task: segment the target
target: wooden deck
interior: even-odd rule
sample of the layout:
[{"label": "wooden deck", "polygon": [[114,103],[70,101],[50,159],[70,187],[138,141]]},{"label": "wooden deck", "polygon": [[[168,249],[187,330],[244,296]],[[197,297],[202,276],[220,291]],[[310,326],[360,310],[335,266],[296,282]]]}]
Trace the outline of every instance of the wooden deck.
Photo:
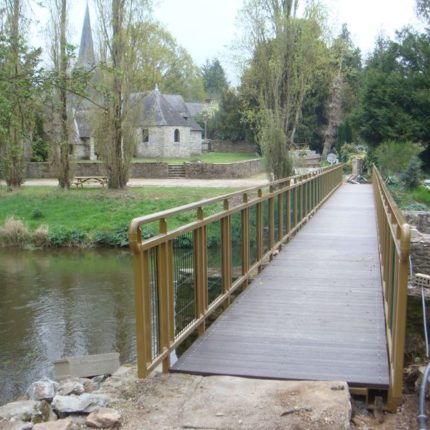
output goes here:
[{"label": "wooden deck", "polygon": [[247,289],[178,360],[170,371],[208,375],[225,375],[294,380],[343,380],[356,387],[387,388],[389,384],[389,375],[381,281],[379,263],[373,192],[370,185],[343,185]]}]

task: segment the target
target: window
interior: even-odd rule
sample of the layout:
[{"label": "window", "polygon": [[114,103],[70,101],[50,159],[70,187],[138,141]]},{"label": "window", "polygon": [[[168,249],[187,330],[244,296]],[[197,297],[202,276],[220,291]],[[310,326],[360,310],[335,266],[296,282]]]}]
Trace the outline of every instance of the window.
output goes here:
[{"label": "window", "polygon": [[142,142],[146,143],[149,142],[149,130],[147,129],[142,129]]},{"label": "window", "polygon": [[180,142],[180,133],[179,129],[175,129],[174,134],[174,142]]}]

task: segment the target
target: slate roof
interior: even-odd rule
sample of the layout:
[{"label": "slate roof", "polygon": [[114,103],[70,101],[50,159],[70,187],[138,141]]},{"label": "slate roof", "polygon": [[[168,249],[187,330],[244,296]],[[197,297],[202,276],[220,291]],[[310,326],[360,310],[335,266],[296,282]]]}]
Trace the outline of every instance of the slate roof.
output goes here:
[{"label": "slate roof", "polygon": [[186,105],[191,115],[191,116],[196,117],[194,116],[202,112],[205,107],[209,105],[207,103],[193,102],[187,102]]},{"label": "slate roof", "polygon": [[199,131],[203,129],[196,123],[188,109],[181,95],[163,95],[157,88],[147,94],[139,93],[135,93],[131,95],[132,102],[137,104],[140,109],[138,121],[140,126],[146,127],[155,126],[172,126],[191,127],[192,130]]},{"label": "slate roof", "polygon": [[95,57],[91,26],[89,11],[88,3],[87,3],[81,38],[77,65],[84,68],[91,69],[95,64]]}]

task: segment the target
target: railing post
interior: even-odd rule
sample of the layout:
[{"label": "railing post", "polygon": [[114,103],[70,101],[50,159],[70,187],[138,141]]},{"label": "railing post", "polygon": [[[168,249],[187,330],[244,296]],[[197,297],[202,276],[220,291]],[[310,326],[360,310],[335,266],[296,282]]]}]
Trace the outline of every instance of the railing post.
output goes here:
[{"label": "railing post", "polygon": [[[226,293],[230,290],[232,283],[232,265],[231,224],[231,215],[227,215],[221,219],[222,243],[221,242],[222,250],[222,266],[223,288],[223,292]],[[227,211],[230,209],[229,202],[226,198],[224,201],[224,210]],[[230,303],[231,300],[229,296],[224,305],[224,310]]]},{"label": "railing post", "polygon": [[396,306],[396,328],[393,341],[393,349],[392,353],[393,357],[392,369],[393,369],[392,381],[389,394],[388,405],[391,410],[395,411],[400,402],[402,395],[403,377],[404,354],[407,308],[407,290],[409,274],[410,233],[410,227],[407,223],[401,226],[400,237],[400,244],[399,267],[397,281],[397,292],[398,296]]},{"label": "railing post", "polygon": [[[207,264],[207,249],[206,230],[206,226],[202,226],[194,230],[194,252],[196,276],[196,293],[197,315],[198,318],[203,317],[207,309],[208,303],[207,293],[208,289]],[[203,220],[204,218],[203,210],[200,206],[197,210],[197,220]],[[198,336],[202,335],[205,331],[205,320],[198,328]]]},{"label": "railing post", "polygon": [[136,323],[136,344],[137,354],[138,378],[145,378],[148,374],[147,366],[152,360],[152,335],[151,312],[151,294],[149,274],[149,252],[140,250],[139,253],[134,253],[133,258],[135,297]]},{"label": "railing post", "polygon": [[298,190],[297,181],[295,178],[294,183],[294,185],[296,185],[294,189],[294,227],[296,227],[298,222]]},{"label": "railing post", "polygon": [[[157,248],[157,278],[159,302],[159,339],[160,351],[164,352],[169,349],[171,340],[173,340],[173,298],[172,269],[173,263],[172,258],[172,254],[170,250],[171,241],[161,243]],[[168,373],[170,366],[170,354],[163,359],[162,367],[164,373]],[[165,219],[160,219],[160,234],[167,234],[167,224]]]}]

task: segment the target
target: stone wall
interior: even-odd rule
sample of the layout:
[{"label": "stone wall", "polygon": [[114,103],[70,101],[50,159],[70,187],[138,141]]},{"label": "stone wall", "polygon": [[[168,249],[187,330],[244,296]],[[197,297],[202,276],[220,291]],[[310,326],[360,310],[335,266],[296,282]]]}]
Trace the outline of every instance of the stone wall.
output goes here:
[{"label": "stone wall", "polygon": [[408,223],[416,227],[421,233],[430,234],[430,212],[422,211],[404,211],[404,214]]},{"label": "stone wall", "polygon": [[213,179],[217,178],[224,179],[243,178],[253,176],[261,173],[265,170],[261,160],[250,160],[234,163],[219,164],[205,163],[185,163],[185,177],[192,179]]},{"label": "stone wall", "polygon": [[[262,161],[258,160],[251,160],[234,163],[219,164],[205,163],[185,163],[185,174],[186,178],[195,179],[229,179],[250,177],[261,173],[265,170]],[[155,162],[151,163],[132,163],[130,167],[130,178],[168,178],[168,164],[161,162]],[[56,176],[54,171],[47,162],[32,162],[27,164],[26,178],[31,179],[40,179],[55,178]],[[102,176],[106,175],[106,168],[104,164],[99,162],[91,162],[79,163],[74,164],[74,176]]]},{"label": "stone wall", "polygon": [[132,163],[131,167],[130,176],[132,178],[168,178],[168,164],[161,162],[156,162],[152,163]]},{"label": "stone wall", "polygon": [[246,142],[235,142],[215,140],[211,140],[209,143],[209,150],[213,152],[229,152],[252,153],[257,153],[258,149],[257,145]]},{"label": "stone wall", "polygon": [[411,254],[414,273],[422,273],[430,275],[430,212],[420,211],[405,211],[405,216],[408,223],[412,225],[411,240]]}]

